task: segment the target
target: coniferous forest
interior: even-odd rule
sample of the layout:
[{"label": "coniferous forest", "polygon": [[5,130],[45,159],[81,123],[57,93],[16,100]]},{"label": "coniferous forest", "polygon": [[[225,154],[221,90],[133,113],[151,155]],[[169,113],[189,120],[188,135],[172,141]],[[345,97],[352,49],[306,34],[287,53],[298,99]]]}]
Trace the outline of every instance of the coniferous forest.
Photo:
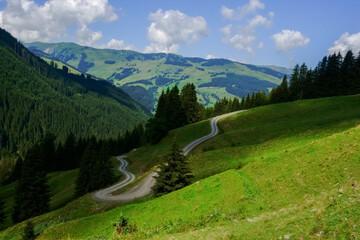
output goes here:
[{"label": "coniferous forest", "polygon": [[[132,128],[138,123],[144,123],[151,114],[143,107],[134,101],[120,89],[104,81],[93,80],[91,76],[69,74],[66,68],[62,69],[56,69],[31,53],[19,42],[4,30],[0,28],[0,97],[0,152],[1,156],[0,167],[0,182],[11,176],[16,164],[16,159],[24,158],[26,153],[30,148],[44,139],[47,134],[52,134],[55,138],[56,145],[65,144],[69,135],[73,134],[76,140],[93,137],[99,138],[116,138],[127,130]],[[70,164],[62,167],[71,168]]]}]

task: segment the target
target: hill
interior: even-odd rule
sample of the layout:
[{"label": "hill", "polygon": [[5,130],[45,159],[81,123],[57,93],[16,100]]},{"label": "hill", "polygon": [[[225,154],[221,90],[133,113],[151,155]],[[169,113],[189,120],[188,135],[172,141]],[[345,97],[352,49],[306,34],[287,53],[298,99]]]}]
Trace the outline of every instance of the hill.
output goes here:
[{"label": "hill", "polygon": [[162,53],[152,54],[143,54],[138,52],[125,50],[98,49],[82,46],[72,43],[45,43],[36,42],[25,44],[29,49],[40,56],[49,56],[73,67],[82,72],[110,81],[116,86],[120,87],[132,97],[152,111],[154,111],[157,100],[164,88],[171,87],[177,84],[180,88],[190,82],[194,83],[198,92],[198,98],[201,103],[206,106],[212,106],[216,101],[225,97],[241,97],[253,92],[262,90],[266,91],[280,83],[282,77],[286,74],[290,74],[290,70],[286,68],[259,66],[244,64],[224,59],[212,59],[208,60],[200,58],[188,58],[173,54],[166,54]]},{"label": "hill", "polygon": [[[189,160],[195,179],[193,184],[183,189],[146,202],[121,206],[110,211],[91,216],[84,208],[95,203],[87,196],[77,200],[62,209],[34,219],[36,232],[40,234],[39,239],[87,239],[91,238],[112,239],[117,235],[114,225],[121,216],[129,218],[130,224],[136,224],[137,230],[132,233],[126,233],[122,238],[129,239],[262,239],[319,239],[356,239],[360,237],[359,216],[360,153],[359,149],[360,133],[360,95],[326,98],[270,105],[249,110],[220,121],[221,134],[201,145],[191,153]],[[190,132],[206,131],[204,121],[171,131],[169,135],[158,144],[139,149],[128,155],[129,161],[136,165],[147,152],[146,158],[141,161],[152,165],[158,164],[159,160],[152,157],[162,155],[175,139],[181,139],[180,142],[191,141]],[[1,232],[0,237],[7,239],[15,238],[26,224],[22,223]]]},{"label": "hill", "polygon": [[[30,52],[19,42],[4,30],[0,29],[0,140],[0,152],[3,158],[16,153],[22,156],[26,150],[41,139],[49,132],[57,136],[57,142],[64,142],[71,131],[77,137],[84,137],[95,136],[99,138],[115,137],[119,134],[139,123],[145,123],[151,114],[141,105],[136,102],[120,89],[113,86],[105,81],[98,81],[79,75],[69,74],[67,69],[63,70],[55,69],[41,59]],[[0,170],[4,170],[2,161],[0,161]]]}]

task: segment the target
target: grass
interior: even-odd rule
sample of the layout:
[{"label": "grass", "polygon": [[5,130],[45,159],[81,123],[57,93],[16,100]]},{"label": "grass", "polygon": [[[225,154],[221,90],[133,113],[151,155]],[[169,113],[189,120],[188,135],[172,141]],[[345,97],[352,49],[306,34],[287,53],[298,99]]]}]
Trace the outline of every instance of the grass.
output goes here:
[{"label": "grass", "polygon": [[[190,164],[196,178],[195,182],[190,186],[162,197],[147,201],[117,207],[109,211],[114,206],[101,206],[90,201],[90,196],[83,197],[54,212],[35,218],[37,233],[41,233],[38,239],[118,239],[113,225],[122,214],[138,227],[136,232],[121,237],[125,239],[274,239],[289,237],[293,239],[360,239],[360,233],[360,146],[360,95],[353,96],[329,98],[273,105],[250,110],[220,121],[221,134],[198,147],[190,156]],[[167,139],[154,146],[147,146],[132,153],[134,163],[144,157],[146,163],[140,166],[156,164],[158,161],[148,160],[150,155],[160,154],[170,145],[175,136],[179,143],[191,140],[197,127],[206,129],[206,122],[191,126],[186,126],[185,137],[180,137],[181,129],[174,130]],[[15,239],[24,224],[7,229],[0,233],[0,238]]]},{"label": "grass", "polygon": [[197,123],[185,126],[181,128],[170,131],[167,136],[163,138],[160,142],[154,145],[147,145],[135,150],[128,153],[126,159],[130,164],[128,170],[136,175],[140,175],[147,171],[155,165],[159,164],[162,160],[162,156],[168,152],[171,146],[175,142],[182,148],[192,141],[210,133],[211,131],[209,121],[205,120]]}]

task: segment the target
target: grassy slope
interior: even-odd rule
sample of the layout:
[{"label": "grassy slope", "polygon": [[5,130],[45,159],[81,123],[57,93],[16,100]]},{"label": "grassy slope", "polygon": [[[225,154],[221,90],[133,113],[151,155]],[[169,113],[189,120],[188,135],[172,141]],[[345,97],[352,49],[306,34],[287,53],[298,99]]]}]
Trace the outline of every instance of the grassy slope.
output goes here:
[{"label": "grassy slope", "polygon": [[73,68],[68,65],[62,63],[62,62],[54,60],[48,59],[50,58],[42,57],[43,61],[44,59],[49,65],[51,62],[52,61],[57,64],[57,68],[60,69],[64,68],[62,67],[64,66],[68,67],[69,71],[69,73],[75,74],[77,75],[81,75],[81,73],[77,70]]},{"label": "grassy slope", "polygon": [[[290,234],[296,238],[316,238],[319,233],[324,239],[333,238],[360,238],[359,222],[360,218],[359,192],[360,176],[359,148],[360,132],[360,96],[351,96],[305,101],[274,105],[251,110],[219,122],[223,133],[214,139],[207,142],[197,149],[190,159],[192,168],[198,181],[187,188],[147,202],[123,206],[101,214],[78,219],[48,228],[40,235],[39,239],[59,239],[96,237],[112,238],[114,231],[113,223],[123,214],[138,226],[138,232],[127,237],[137,239],[147,237],[157,239],[174,237],[178,239],[239,239],[278,238]],[[12,236],[20,227],[16,226],[0,234]],[[232,169],[207,178],[202,178],[227,169]],[[39,224],[38,231],[47,228]]]},{"label": "grassy slope", "polygon": [[[144,173],[150,170],[152,165],[159,163],[160,159],[158,155],[165,154],[175,140],[183,148],[187,143],[209,133],[210,127],[207,120],[190,125],[184,127],[170,131],[166,137],[156,145],[143,147],[137,150],[129,153],[127,159],[130,163],[129,170],[136,174],[137,180],[141,180]],[[119,203],[103,203],[95,202],[89,194],[71,202],[64,207],[44,215],[34,218],[34,222],[37,224],[36,230],[41,231],[52,225],[90,215],[106,211],[120,205]],[[57,195],[52,197],[51,209],[57,209],[52,203],[58,203],[57,206],[64,205],[66,201],[60,202],[68,197],[72,197],[74,184],[77,175],[71,175],[71,177],[64,172],[50,173],[48,177],[52,194],[59,192],[66,192],[65,195]],[[0,186],[0,191],[5,198],[6,205],[7,225],[10,224],[10,216],[12,207],[15,183],[5,186]],[[20,237],[24,222],[8,229],[0,234],[0,238],[7,236],[11,239],[15,239]],[[68,180],[61,182],[56,189],[51,183],[59,183],[57,180],[61,180],[62,176]],[[117,160],[113,157],[114,170],[119,165]],[[134,202],[147,200],[153,196],[147,196],[141,199]],[[140,164],[137,162],[146,157],[146,161]],[[71,189],[68,189],[69,184],[71,184]],[[120,179],[120,173],[116,172]]]}]

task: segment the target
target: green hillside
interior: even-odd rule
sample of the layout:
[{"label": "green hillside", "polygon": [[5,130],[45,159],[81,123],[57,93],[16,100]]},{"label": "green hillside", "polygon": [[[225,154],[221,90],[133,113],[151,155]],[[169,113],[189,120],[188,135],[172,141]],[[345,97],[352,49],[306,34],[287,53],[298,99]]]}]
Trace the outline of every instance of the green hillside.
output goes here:
[{"label": "green hillside", "polygon": [[[15,153],[21,156],[34,144],[38,142],[49,132],[57,136],[57,142],[64,142],[71,131],[77,137],[84,137],[95,136],[99,138],[117,137],[119,133],[131,128],[138,123],[145,123],[151,113],[132,99],[120,89],[104,81],[97,81],[77,75],[69,74],[61,70],[55,69],[42,60],[31,53],[14,38],[4,30],[0,29],[0,127],[0,155],[4,158]],[[3,160],[0,160],[0,182],[3,171],[10,170],[9,168],[3,168]]]},{"label": "green hillside", "polygon": [[[136,224],[137,232],[125,234],[122,238],[127,239],[301,239],[358,239],[360,235],[360,210],[359,206],[360,162],[359,144],[360,140],[360,95],[353,96],[326,98],[271,105],[252,109],[220,121],[221,134],[206,142],[193,151],[189,159],[191,168],[195,176],[194,184],[162,197],[141,203],[125,205],[103,213],[81,218],[82,205],[89,205],[91,201],[87,196],[77,201],[78,210],[72,208],[73,203],[60,210],[35,218],[35,232],[41,233],[38,239],[117,239],[114,224],[122,216],[129,218],[131,224]],[[166,147],[174,139],[181,138],[182,128],[172,131],[168,141],[163,141],[152,147],[147,147],[148,158],[154,152]],[[0,237],[7,239],[15,239],[25,224],[19,224],[0,233]],[[142,147],[128,156],[135,164],[136,158],[144,154]],[[193,130],[198,127],[203,130],[203,123],[183,127]]]},{"label": "green hillside", "polygon": [[215,59],[207,60],[199,58],[186,58],[178,55],[161,53],[155,54],[144,54],[132,51],[124,50],[96,49],[82,46],[72,43],[45,43],[35,42],[25,45],[32,51],[41,56],[45,54],[61,61],[75,68],[81,72],[90,74],[103,79],[107,79],[115,85],[120,87],[132,97],[152,111],[155,111],[154,107],[161,92],[164,88],[171,87],[176,84],[181,87],[190,82],[195,84],[198,92],[198,97],[201,103],[206,106],[211,106],[218,100],[224,97],[244,96],[255,91],[267,90],[279,84],[284,74],[290,74],[289,69],[275,67],[257,66],[239,63],[223,59]]}]

